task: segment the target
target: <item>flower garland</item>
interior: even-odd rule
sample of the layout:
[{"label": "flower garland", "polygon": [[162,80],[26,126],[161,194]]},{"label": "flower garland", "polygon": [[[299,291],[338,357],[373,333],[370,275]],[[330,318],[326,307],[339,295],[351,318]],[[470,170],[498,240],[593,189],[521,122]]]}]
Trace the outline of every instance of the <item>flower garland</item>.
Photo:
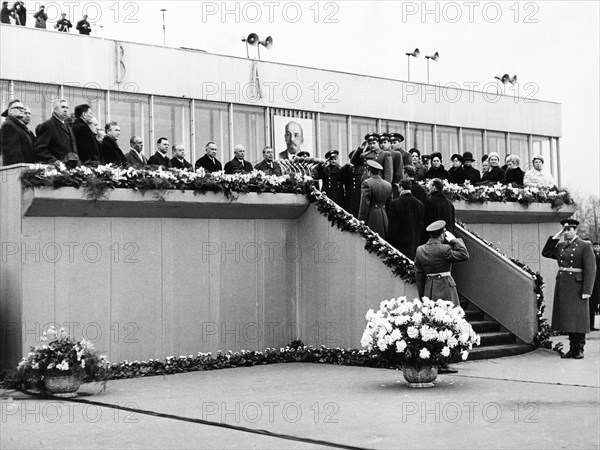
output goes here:
[{"label": "flower garland", "polygon": [[533,342],[534,348],[551,348],[551,342],[549,338],[554,334],[548,321],[544,316],[545,308],[544,286],[543,278],[539,272],[533,271],[530,267],[518,260],[505,254],[495,245],[484,239],[476,233],[468,229],[463,222],[456,220],[456,223],[471,234],[476,237],[498,254],[508,259],[529,274],[534,279],[534,293],[536,294],[537,306],[537,313],[538,331],[534,337]]},{"label": "flower garland", "polygon": [[202,168],[195,172],[178,169],[161,169],[156,170],[128,168],[119,168],[109,164],[95,167],[81,166],[71,169],[59,170],[52,166],[44,166],[31,170],[24,171],[21,176],[22,186],[26,188],[53,187],[71,187],[85,189],[87,198],[91,200],[105,199],[110,189],[121,188],[138,190],[143,193],[150,190],[164,191],[169,190],[192,190],[196,194],[202,194],[208,191],[224,193],[227,198],[234,199],[241,193],[253,192],[290,193],[303,194],[308,192],[314,181],[311,177],[296,173],[291,173],[281,176],[268,175],[256,170],[246,174],[225,174],[221,171],[207,174]]},{"label": "flower garland", "polygon": [[[554,187],[528,187],[520,188],[499,183],[492,185],[482,185],[474,186],[468,181],[463,185],[454,184],[444,180],[444,185],[443,192],[450,200],[455,201],[461,200],[470,203],[499,202],[516,202],[526,206],[532,203],[550,203],[553,209],[559,209],[564,205],[575,204],[568,191]],[[421,182],[425,187],[429,187],[427,182]]]}]

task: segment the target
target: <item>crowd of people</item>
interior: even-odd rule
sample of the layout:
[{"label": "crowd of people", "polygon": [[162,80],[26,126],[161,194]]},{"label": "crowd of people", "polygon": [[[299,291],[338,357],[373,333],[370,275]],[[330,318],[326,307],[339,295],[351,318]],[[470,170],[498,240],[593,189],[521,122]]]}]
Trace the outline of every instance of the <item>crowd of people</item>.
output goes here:
[{"label": "crowd of people", "polygon": [[[11,7],[8,2],[4,1],[0,10],[0,23],[7,24],[12,24],[20,26],[26,26],[27,18],[27,10],[24,1],[17,1]],[[34,28],[47,29],[48,14],[46,13],[45,6],[41,5],[37,11],[33,15],[35,21]],[[61,13],[61,17],[55,22],[54,29],[60,32],[69,32],[73,25],[67,17],[66,13]],[[92,31],[91,23],[88,20],[88,16],[84,14],[81,20],[78,21],[75,27],[79,34],[86,35],[90,35]]]}]

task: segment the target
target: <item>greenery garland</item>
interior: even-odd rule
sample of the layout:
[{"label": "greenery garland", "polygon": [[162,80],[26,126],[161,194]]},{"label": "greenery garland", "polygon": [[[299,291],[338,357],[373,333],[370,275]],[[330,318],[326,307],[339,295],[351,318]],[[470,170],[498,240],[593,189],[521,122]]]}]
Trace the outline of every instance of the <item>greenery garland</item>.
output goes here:
[{"label": "greenery garland", "polygon": [[468,229],[463,222],[456,220],[456,223],[480,240],[497,253],[508,259],[530,275],[534,281],[534,293],[536,294],[537,306],[537,313],[538,331],[534,337],[533,342],[534,348],[551,348],[552,344],[549,338],[554,334],[547,319],[544,316],[545,307],[544,286],[543,278],[539,272],[533,271],[530,267],[518,260],[505,254],[495,245],[484,239],[476,233]]}]

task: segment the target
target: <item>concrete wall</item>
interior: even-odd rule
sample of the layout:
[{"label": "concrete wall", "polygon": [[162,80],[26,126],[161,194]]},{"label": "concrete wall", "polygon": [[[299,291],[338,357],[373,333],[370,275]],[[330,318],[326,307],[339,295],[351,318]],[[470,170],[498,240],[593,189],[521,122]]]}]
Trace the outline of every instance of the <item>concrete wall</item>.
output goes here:
[{"label": "concrete wall", "polygon": [[[137,217],[110,216],[112,202],[148,203],[149,194],[122,190],[112,192],[116,200],[100,200],[94,217],[77,216],[85,193],[74,189],[21,191],[18,168],[0,168],[0,235],[3,243],[0,268],[0,370],[11,370],[51,323],[60,325],[79,338],[86,337],[112,361],[137,360],[220,350],[262,350],[266,347],[283,347],[298,337],[308,344],[359,348],[367,309],[376,307],[381,300],[406,293],[417,294],[413,286],[405,287],[377,257],[366,253],[363,238],[337,230],[302,197],[292,194],[277,194],[278,201],[287,201],[298,211],[295,218],[262,218],[272,195],[243,194],[231,203],[222,195],[221,203],[245,211],[242,219],[196,217],[200,208],[215,212],[214,194],[206,196],[178,196],[194,218],[168,217],[173,211],[171,202],[155,199],[153,208],[131,207]],[[68,217],[48,215],[53,201],[57,212],[72,208]],[[258,216],[252,217],[243,206],[248,200]],[[303,198],[304,208],[297,209],[298,199]]]},{"label": "concrete wall", "polygon": [[[20,27],[0,26],[0,52],[2,56],[1,79],[82,86],[105,90],[135,92],[165,96],[257,105],[317,112],[387,119],[557,137],[561,136],[560,104],[530,99],[495,94],[495,88],[484,92],[429,85],[262,61],[257,63],[264,96],[257,101],[247,87],[252,80],[252,60],[172,48],[109,40],[93,37]],[[162,61],[167,67],[186,67],[174,78],[171,71],[148,70],[147,61]],[[78,55],[77,63],[64,63],[64,48]],[[30,58],[23,59],[21,53],[23,41],[30,47]]]}]

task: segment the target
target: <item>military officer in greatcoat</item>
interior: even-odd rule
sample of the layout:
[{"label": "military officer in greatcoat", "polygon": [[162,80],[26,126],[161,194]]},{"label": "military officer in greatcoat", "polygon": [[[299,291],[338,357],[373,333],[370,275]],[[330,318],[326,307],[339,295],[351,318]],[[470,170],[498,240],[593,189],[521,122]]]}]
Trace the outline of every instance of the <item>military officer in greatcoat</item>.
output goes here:
[{"label": "military officer in greatcoat", "polygon": [[[361,192],[361,187],[363,172],[363,167],[354,165],[349,161],[341,168],[341,176],[344,186],[345,196],[344,209],[356,217],[358,216],[360,206]],[[349,153],[349,160],[351,160],[355,150]]]},{"label": "military officer in greatcoat", "polygon": [[[451,275],[452,263],[465,261],[469,259],[469,254],[464,242],[445,229],[445,220],[437,220],[425,228],[430,237],[427,243],[418,247],[414,261],[416,281],[419,297],[427,297],[434,301],[440,299],[452,301],[455,306],[459,306],[459,299],[455,281]],[[439,367],[439,373],[456,373],[457,371],[446,364]]]},{"label": "military officer in greatcoat", "polygon": [[361,198],[358,219],[364,221],[369,228],[380,235],[385,240],[387,236],[388,226],[388,219],[386,211],[386,207],[392,196],[392,187],[390,183],[382,179],[380,175],[384,168],[376,161],[368,159],[367,162],[367,170],[369,178],[362,182],[361,189]]},{"label": "military officer in greatcoat", "polygon": [[338,162],[339,154],[338,150],[327,151],[325,155],[326,163],[318,166],[316,170],[318,178],[322,180],[322,186],[321,190],[332,200],[340,206],[344,207],[344,186],[342,178],[341,168]]},{"label": "military officer in greatcoat", "polygon": [[[570,349],[562,358],[582,359],[585,342],[585,334],[590,331],[588,302],[592,292],[597,268],[594,253],[591,243],[580,239],[577,235],[578,220],[566,219],[560,222],[564,229],[549,238],[541,253],[544,257],[558,260],[559,270],[556,279],[552,320],[552,328],[569,334]],[[558,242],[562,236],[564,242]]]},{"label": "military officer in greatcoat", "polygon": [[438,299],[449,300],[459,307],[459,299],[454,280],[450,273],[453,262],[460,262],[468,260],[469,256],[468,251],[462,239],[457,238],[445,228],[446,224],[445,220],[437,220],[425,228],[430,237],[427,243],[418,247],[414,261],[415,267],[415,275],[419,297],[427,297],[434,301]]},{"label": "military officer in greatcoat", "polygon": [[[393,171],[392,160],[390,152],[381,150],[379,143],[379,135],[376,133],[368,133],[365,137],[365,142],[355,151],[350,163],[354,165],[362,166],[365,169],[365,165],[368,160],[374,160],[380,164],[383,168],[382,173],[382,178],[389,183],[391,183]],[[363,182],[367,177],[367,171],[364,169],[363,176]]]}]

